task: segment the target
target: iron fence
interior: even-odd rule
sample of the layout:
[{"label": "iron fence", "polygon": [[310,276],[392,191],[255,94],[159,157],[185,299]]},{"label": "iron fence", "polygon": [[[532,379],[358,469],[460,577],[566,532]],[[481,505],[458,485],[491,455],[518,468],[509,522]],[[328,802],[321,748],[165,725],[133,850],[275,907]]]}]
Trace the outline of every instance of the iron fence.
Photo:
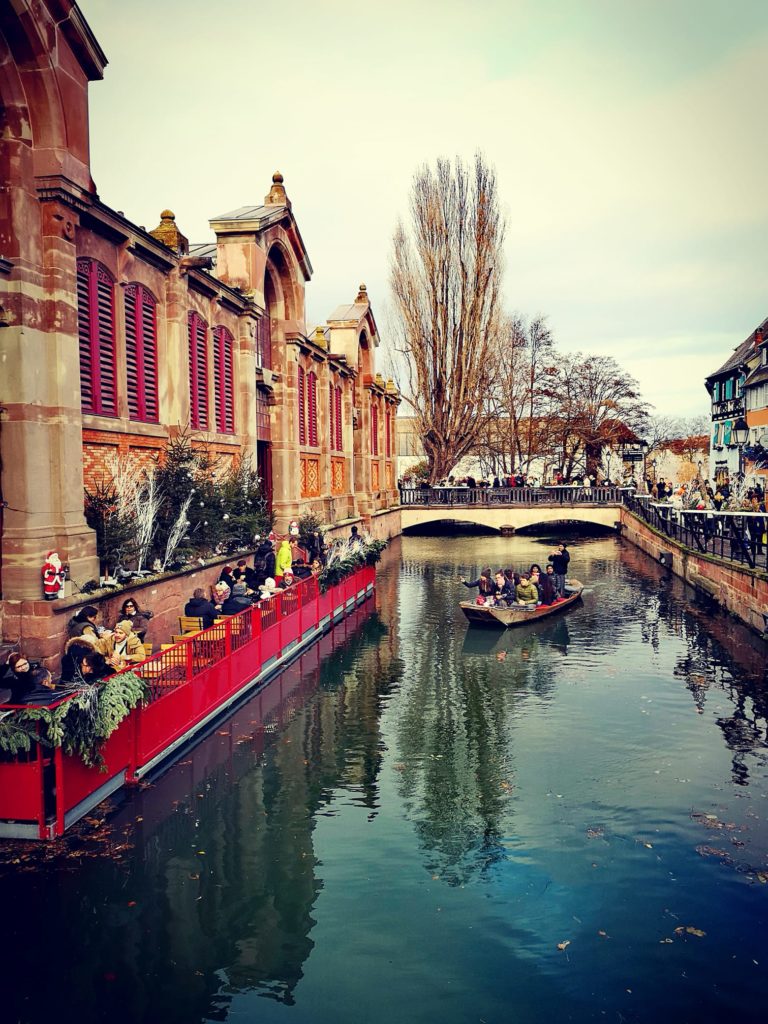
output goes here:
[{"label": "iron fence", "polygon": [[655,503],[650,498],[629,493],[625,497],[625,504],[628,509],[659,532],[691,550],[764,571],[768,570],[768,545],[765,540],[768,527],[768,517],[765,513],[743,512],[718,512],[711,510],[681,510],[665,504]]}]

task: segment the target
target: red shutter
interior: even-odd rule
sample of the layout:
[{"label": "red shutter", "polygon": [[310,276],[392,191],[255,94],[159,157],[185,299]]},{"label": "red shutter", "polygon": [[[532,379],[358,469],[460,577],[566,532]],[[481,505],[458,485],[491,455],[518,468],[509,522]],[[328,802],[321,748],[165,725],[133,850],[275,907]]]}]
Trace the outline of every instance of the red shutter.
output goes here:
[{"label": "red shutter", "polygon": [[391,457],[391,412],[388,408],[386,411],[386,437],[385,441],[386,445],[386,456],[387,458]]},{"label": "red shutter", "polygon": [[134,284],[127,288],[125,294],[125,328],[127,375],[127,394],[130,420],[146,422],[159,422],[156,327],[156,301],[150,292],[141,285]]},{"label": "red shutter", "polygon": [[190,412],[190,426],[194,429],[208,429],[208,380],[207,343],[207,324],[197,312],[189,312],[188,317],[189,366]]},{"label": "red shutter", "polygon": [[94,412],[94,370],[91,347],[92,322],[91,307],[91,283],[90,274],[91,260],[77,260],[78,322],[80,360],[81,406],[83,412]]},{"label": "red shutter", "polygon": [[308,415],[308,442],[311,447],[318,447],[317,397],[317,378],[315,373],[310,371],[307,377],[307,389],[308,393],[307,397]]},{"label": "red shutter", "polygon": [[341,386],[336,386],[335,391],[335,401],[336,413],[335,417],[336,439],[336,451],[343,451],[343,424],[342,401],[342,390]]},{"label": "red shutter", "polygon": [[298,409],[299,431],[299,444],[303,447],[306,443],[306,430],[305,407],[305,390],[304,371],[300,364],[298,367]]},{"label": "red shutter", "polygon": [[84,258],[77,261],[78,312],[78,326],[81,372],[81,404],[84,412],[114,416],[117,412],[114,311],[114,282],[108,271],[96,261]]},{"label": "red shutter", "polygon": [[214,329],[214,385],[216,408],[216,418],[217,430],[221,433],[234,433],[233,362],[233,336],[226,328],[221,326]]},{"label": "red shutter", "polygon": [[334,399],[335,393],[333,383],[329,382],[328,422],[329,426],[329,447],[331,451],[336,450],[335,412],[335,404]]}]

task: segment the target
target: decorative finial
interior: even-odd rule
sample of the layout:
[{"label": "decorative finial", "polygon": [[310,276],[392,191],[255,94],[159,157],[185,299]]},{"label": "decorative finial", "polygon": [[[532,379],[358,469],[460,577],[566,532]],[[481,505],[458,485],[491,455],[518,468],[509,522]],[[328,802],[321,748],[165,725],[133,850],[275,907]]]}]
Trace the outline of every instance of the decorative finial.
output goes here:
[{"label": "decorative finial", "polygon": [[367,292],[367,287],[365,283],[361,283],[359,286],[359,291],[355,301],[359,304],[360,303],[365,303],[369,304],[370,302]]},{"label": "decorative finial", "polygon": [[269,192],[265,198],[265,205],[283,205],[290,208],[291,204],[287,196],[284,185],[284,176],[277,170],[272,177],[272,186]]},{"label": "decorative finial", "polygon": [[157,228],[149,232],[151,236],[166,246],[182,255],[188,254],[189,248],[188,240],[179,230],[175,222],[175,215],[170,209],[165,209],[160,214],[161,221]]}]

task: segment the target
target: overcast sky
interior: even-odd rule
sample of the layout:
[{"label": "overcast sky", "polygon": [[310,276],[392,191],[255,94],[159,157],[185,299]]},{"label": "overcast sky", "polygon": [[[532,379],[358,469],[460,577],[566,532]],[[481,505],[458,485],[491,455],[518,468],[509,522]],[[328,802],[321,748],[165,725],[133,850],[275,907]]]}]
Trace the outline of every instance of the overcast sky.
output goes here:
[{"label": "overcast sky", "polygon": [[243,204],[263,202],[274,171],[280,169],[315,271],[307,290],[308,327],[323,319],[366,281],[385,345],[390,241],[397,218],[405,214],[413,170],[440,155],[470,157],[479,147],[496,168],[508,227],[505,305],[527,315],[546,314],[561,348],[611,354],[634,375],[659,414],[693,415],[709,410],[702,382],[768,313],[766,73],[768,66],[768,4],[763,0],[512,0],[498,2],[301,0],[274,2],[187,0],[81,0],[81,8],[110,60],[103,82],[91,85],[92,172],[103,200],[151,230],[167,206],[192,242],[212,240],[208,219]]}]

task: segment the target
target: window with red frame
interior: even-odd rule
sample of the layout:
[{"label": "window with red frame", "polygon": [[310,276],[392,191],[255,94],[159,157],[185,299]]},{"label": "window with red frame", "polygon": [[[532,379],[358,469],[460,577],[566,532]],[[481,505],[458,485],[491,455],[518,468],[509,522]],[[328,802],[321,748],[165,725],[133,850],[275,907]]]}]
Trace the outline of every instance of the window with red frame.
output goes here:
[{"label": "window with red frame", "polygon": [[336,450],[335,406],[334,399],[335,391],[333,383],[329,381],[329,396],[328,411],[329,433],[329,446],[331,451]]},{"label": "window with red frame", "polygon": [[127,397],[130,420],[157,423],[159,419],[157,351],[157,330],[156,299],[142,284],[131,284],[125,290],[125,329],[127,376]]},{"label": "window with red frame", "polygon": [[81,388],[81,404],[83,412],[111,416],[117,415],[114,290],[114,280],[105,267],[95,260],[83,258],[77,260],[78,322]]},{"label": "window with red frame", "polygon": [[305,404],[305,375],[303,367],[299,364],[298,369],[298,404],[299,438],[299,444],[303,447],[306,443],[306,427]]},{"label": "window with red frame", "polygon": [[221,325],[213,330],[214,352],[214,382],[216,425],[218,432],[231,434],[235,432],[234,397],[233,364],[233,352],[234,338],[230,331]]},{"label": "window with red frame", "polygon": [[335,411],[336,451],[343,451],[343,423],[342,400],[342,387],[337,385],[335,388],[334,400],[335,398]]},{"label": "window with red frame", "polygon": [[190,311],[188,315],[190,416],[190,425],[192,429],[208,429],[208,367],[207,344],[207,322],[196,312]]},{"label": "window with red frame", "polygon": [[391,411],[387,407],[385,415],[385,434],[386,456],[387,458],[391,457]]},{"label": "window with red frame", "polygon": [[374,399],[371,405],[371,454],[378,455],[379,451],[378,426],[378,408]]},{"label": "window with red frame", "polygon": [[311,370],[307,375],[307,425],[308,445],[314,447],[318,447],[318,421],[317,398],[317,375]]}]

